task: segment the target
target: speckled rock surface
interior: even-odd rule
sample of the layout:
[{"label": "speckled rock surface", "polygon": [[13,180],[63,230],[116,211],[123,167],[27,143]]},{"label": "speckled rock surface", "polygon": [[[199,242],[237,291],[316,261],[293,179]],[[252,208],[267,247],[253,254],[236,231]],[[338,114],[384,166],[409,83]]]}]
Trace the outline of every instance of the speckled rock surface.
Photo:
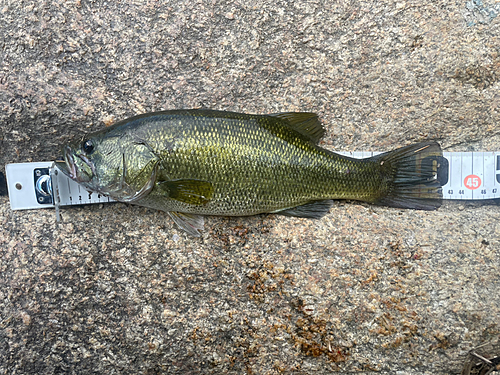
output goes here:
[{"label": "speckled rock surface", "polygon": [[[323,374],[327,373],[460,374],[469,349],[500,337],[500,208],[495,205],[447,203],[436,212],[405,211],[339,201],[321,221],[267,215],[247,218],[207,218],[205,232],[200,240],[185,236],[163,213],[123,204],[63,208],[61,223],[55,223],[53,210],[13,212],[5,195],[0,200],[0,374],[224,374]],[[63,142],[135,114],[164,109],[200,107],[256,113],[310,110],[319,113],[327,130],[324,147],[340,150],[383,150],[421,140],[438,139],[446,150],[500,150],[500,7],[496,1],[293,1],[178,1],[112,2],[78,0],[74,1],[2,1],[0,8],[0,169],[7,163],[55,159]]]}]

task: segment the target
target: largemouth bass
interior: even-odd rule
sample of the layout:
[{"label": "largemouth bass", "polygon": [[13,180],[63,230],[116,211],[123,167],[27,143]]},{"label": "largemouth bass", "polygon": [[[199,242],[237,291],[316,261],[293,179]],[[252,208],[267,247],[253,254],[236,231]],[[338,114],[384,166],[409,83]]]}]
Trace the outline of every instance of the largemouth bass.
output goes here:
[{"label": "largemouth bass", "polygon": [[166,211],[178,225],[192,235],[199,236],[203,226],[203,215],[245,216],[266,213],[276,213],[298,217],[319,218],[328,212],[334,199],[356,200],[395,207],[431,210],[440,207],[442,195],[436,176],[436,165],[425,160],[442,155],[439,144],[431,141],[408,146],[365,159],[354,159],[340,155],[317,146],[324,131],[315,113],[285,113],[266,115],[256,115],[208,110],[172,110],[140,115],[122,121],[64,147],[64,162],[58,163],[60,169],[87,189],[121,201]]}]

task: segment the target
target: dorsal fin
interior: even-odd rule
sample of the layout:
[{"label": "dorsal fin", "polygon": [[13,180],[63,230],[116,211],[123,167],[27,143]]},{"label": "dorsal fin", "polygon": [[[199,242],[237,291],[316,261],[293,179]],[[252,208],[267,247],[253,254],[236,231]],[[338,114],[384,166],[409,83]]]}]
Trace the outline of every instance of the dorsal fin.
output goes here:
[{"label": "dorsal fin", "polygon": [[278,113],[269,115],[285,121],[289,127],[303,135],[309,139],[316,144],[317,144],[324,134],[325,130],[319,121],[317,114],[308,112],[287,112],[283,113]]}]

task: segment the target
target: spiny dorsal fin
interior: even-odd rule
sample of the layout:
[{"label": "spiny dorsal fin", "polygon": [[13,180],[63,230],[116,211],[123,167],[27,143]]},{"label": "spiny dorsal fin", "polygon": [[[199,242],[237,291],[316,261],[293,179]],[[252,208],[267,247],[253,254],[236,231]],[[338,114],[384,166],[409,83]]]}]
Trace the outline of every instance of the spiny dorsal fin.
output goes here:
[{"label": "spiny dorsal fin", "polygon": [[308,112],[286,112],[284,113],[278,113],[269,115],[285,121],[289,127],[293,129],[306,137],[316,144],[318,143],[323,136],[325,132],[324,128],[319,121],[317,114]]},{"label": "spiny dorsal fin", "polygon": [[209,202],[213,193],[213,187],[212,183],[205,181],[190,179],[180,179],[182,180],[166,181],[162,181],[158,182],[157,187],[160,189],[165,189],[168,197],[188,204],[197,205],[203,205]]}]

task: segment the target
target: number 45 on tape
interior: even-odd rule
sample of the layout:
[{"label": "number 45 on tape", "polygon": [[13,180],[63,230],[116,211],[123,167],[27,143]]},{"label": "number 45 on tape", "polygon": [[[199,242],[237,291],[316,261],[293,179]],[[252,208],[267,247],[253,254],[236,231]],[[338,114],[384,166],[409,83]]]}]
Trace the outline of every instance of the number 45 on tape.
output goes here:
[{"label": "number 45 on tape", "polygon": [[475,175],[469,175],[464,179],[464,183],[465,187],[471,190],[473,190],[478,189],[481,185],[482,182],[480,177]]}]

